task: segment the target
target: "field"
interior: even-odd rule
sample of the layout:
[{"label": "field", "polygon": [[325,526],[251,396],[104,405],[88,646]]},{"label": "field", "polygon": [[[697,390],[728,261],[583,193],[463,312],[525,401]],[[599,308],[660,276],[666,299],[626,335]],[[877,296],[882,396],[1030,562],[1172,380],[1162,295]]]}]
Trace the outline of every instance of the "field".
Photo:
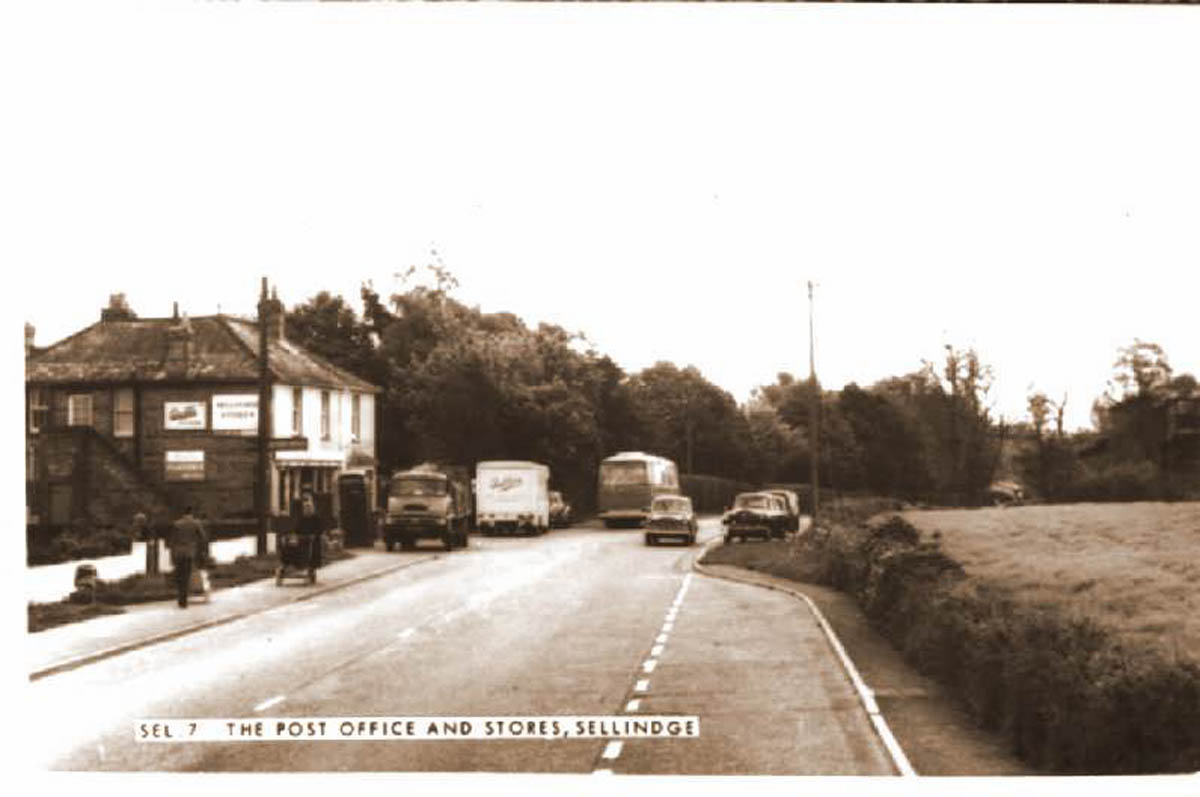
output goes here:
[{"label": "field", "polygon": [[906,511],[900,514],[920,532],[923,543],[938,537],[943,551],[963,567],[968,575],[1023,605],[1054,609],[1066,616],[1087,617],[1109,629],[1124,646],[1159,649],[1169,657],[1181,655],[1200,661],[1200,502],[1182,503],[1078,504],[975,510]]}]

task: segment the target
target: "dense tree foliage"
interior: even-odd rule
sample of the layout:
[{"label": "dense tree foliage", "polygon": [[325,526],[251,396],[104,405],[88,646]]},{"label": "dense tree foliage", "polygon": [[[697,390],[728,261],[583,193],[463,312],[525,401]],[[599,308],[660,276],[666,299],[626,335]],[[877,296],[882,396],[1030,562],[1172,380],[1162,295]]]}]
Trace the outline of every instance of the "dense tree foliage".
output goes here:
[{"label": "dense tree foliage", "polygon": [[[975,352],[946,346],[944,361],[863,388],[853,383],[836,392],[785,373],[758,389],[744,408],[695,369],[661,362],[632,375],[592,348],[583,336],[546,323],[531,329],[517,316],[465,306],[451,295],[457,283],[445,269],[433,267],[423,282],[413,269],[403,276],[402,289],[384,301],[371,285],[363,286],[361,315],[339,298],[322,292],[288,313],[288,336],[327,359],[381,387],[378,451],[383,473],[427,459],[468,465],[486,459],[531,459],[549,464],[556,483],[579,508],[592,504],[598,461],[619,450],[642,450],[673,458],[683,472],[758,484],[807,482],[814,445],[810,411],[817,399],[821,484],[839,491],[862,491],[933,503],[968,505],[984,502],[1012,429],[992,419],[988,399],[992,373]],[[1057,403],[1039,392],[1029,398],[1030,423],[1020,425],[1016,471],[1038,496],[1055,501],[1096,491],[1096,471],[1085,462],[1089,452],[1119,466],[1119,479],[1161,482],[1190,461],[1173,436],[1180,401],[1197,393],[1191,375],[1174,376],[1162,348],[1138,341],[1120,352],[1109,393],[1095,407],[1099,436],[1068,436],[1061,427],[1066,397]]]}]

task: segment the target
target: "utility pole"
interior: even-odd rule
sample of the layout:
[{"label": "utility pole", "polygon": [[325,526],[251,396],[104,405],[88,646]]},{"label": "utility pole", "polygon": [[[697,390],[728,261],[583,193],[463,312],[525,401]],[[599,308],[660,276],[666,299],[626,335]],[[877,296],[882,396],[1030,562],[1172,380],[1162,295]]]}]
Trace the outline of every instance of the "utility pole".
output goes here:
[{"label": "utility pole", "polygon": [[256,541],[256,552],[259,557],[267,555],[267,537],[269,529],[269,490],[270,478],[269,448],[270,428],[269,424],[270,388],[268,357],[269,324],[274,320],[270,318],[273,308],[267,294],[267,279],[264,275],[261,284],[261,294],[258,306],[258,321],[259,343],[257,460],[255,474],[255,505],[258,522]]},{"label": "utility pole", "polygon": [[815,351],[813,317],[813,284],[811,280],[807,284],[809,301],[810,365],[810,384],[812,395],[809,411],[810,442],[811,446],[810,463],[810,480],[812,500],[812,526],[816,529],[819,503],[819,439],[820,435],[819,422],[819,407],[820,397],[815,370]]}]

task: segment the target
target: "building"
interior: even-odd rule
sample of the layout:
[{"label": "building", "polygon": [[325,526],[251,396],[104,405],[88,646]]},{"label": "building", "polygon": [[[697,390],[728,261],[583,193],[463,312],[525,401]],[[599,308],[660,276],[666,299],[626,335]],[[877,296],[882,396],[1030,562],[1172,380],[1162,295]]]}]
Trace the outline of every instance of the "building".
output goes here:
[{"label": "building", "polygon": [[[188,318],[177,311],[169,318],[137,318],[117,294],[96,323],[47,348],[34,348],[31,328],[26,328],[26,389],[27,513],[30,526],[51,530],[72,526],[126,528],[135,512],[145,512],[154,524],[166,524],[188,505],[205,514],[214,527],[251,532],[257,527],[256,499],[260,373],[260,323],[224,315]],[[376,457],[376,399],[379,389],[290,342],[285,336],[283,304],[264,295],[259,309],[267,335],[267,382],[270,397],[269,508],[275,527],[285,526],[295,499],[308,488],[328,511],[337,509],[337,476],[352,469],[362,472],[374,500]]]}]

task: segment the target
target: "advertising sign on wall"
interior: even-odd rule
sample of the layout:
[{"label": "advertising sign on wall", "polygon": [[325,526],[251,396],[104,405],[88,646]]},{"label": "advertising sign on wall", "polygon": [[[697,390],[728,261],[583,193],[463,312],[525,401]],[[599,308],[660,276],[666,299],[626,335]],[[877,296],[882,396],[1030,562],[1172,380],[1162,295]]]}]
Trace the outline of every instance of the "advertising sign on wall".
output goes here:
[{"label": "advertising sign on wall", "polygon": [[164,402],[164,429],[172,431],[179,430],[204,430],[206,426],[206,407],[204,402]]},{"label": "advertising sign on wall", "polygon": [[258,396],[254,394],[230,394],[212,396],[213,418],[212,427],[214,431],[239,432],[245,434],[255,434],[258,429]]},{"label": "advertising sign on wall", "polygon": [[204,451],[166,451],[166,458],[165,481],[195,481],[204,480],[205,475],[204,464]]}]

